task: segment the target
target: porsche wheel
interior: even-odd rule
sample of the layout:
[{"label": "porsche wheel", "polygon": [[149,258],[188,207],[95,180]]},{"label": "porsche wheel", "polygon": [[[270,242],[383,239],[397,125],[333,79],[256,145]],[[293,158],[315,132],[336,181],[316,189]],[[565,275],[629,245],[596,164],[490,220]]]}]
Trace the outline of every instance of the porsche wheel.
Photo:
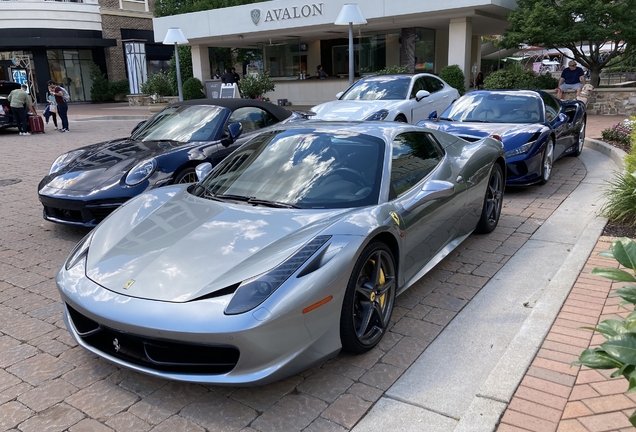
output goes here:
[{"label": "porsche wheel", "polygon": [[365,248],[355,265],[347,287],[342,308],[340,324],[340,331],[343,350],[357,354],[366,352],[377,345],[387,330],[394,305],[396,286],[395,260],[391,251],[383,242],[373,242]]},{"label": "porsche wheel", "polygon": [[198,181],[198,179],[196,175],[195,169],[191,167],[188,167],[180,172],[176,177],[174,183],[174,184],[178,184],[193,183]]},{"label": "porsche wheel", "polygon": [[500,218],[503,201],[504,187],[505,182],[503,176],[502,168],[497,164],[495,164],[490,175],[483,205],[481,216],[475,231],[478,233],[484,234],[492,232],[496,227]]},{"label": "porsche wheel", "polygon": [[541,168],[541,177],[540,184],[543,185],[547,183],[550,178],[552,173],[554,152],[554,141],[550,138],[547,143],[544,152]]},{"label": "porsche wheel", "polygon": [[407,120],[405,116],[401,114],[397,116],[396,116],[395,120],[396,122],[407,123]]},{"label": "porsche wheel", "polygon": [[574,152],[571,153],[571,155],[576,157],[580,155],[582,152],[584,146],[585,138],[585,129],[586,127],[585,118],[584,118],[581,125],[576,144],[576,148]]}]

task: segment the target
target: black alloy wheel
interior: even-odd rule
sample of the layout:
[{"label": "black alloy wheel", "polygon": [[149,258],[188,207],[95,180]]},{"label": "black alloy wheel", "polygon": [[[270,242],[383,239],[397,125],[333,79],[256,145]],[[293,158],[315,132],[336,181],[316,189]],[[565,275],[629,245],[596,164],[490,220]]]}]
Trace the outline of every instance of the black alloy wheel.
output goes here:
[{"label": "black alloy wheel", "polygon": [[502,169],[499,165],[495,163],[491,172],[488,182],[480,219],[475,230],[477,233],[486,234],[492,232],[496,227],[500,218],[503,201],[505,182]]},{"label": "black alloy wheel", "polygon": [[396,266],[392,252],[384,243],[377,241],[371,243],[365,248],[357,261],[347,287],[343,303],[340,325],[341,340],[344,351],[358,354],[366,352],[377,345],[387,330],[394,305],[396,289]]}]

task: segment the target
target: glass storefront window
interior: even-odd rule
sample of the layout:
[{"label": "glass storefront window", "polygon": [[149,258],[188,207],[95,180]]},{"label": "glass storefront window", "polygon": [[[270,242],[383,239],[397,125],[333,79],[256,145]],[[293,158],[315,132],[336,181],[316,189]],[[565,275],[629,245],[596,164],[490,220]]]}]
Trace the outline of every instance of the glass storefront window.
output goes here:
[{"label": "glass storefront window", "polygon": [[47,55],[50,75],[52,80],[66,88],[70,95],[72,101],[85,101],[90,100],[90,90],[92,86],[92,80],[89,75],[90,67],[93,62],[92,58],[92,54],[90,50],[47,50]]},{"label": "glass storefront window", "polygon": [[416,58],[415,65],[415,72],[430,72],[434,71],[435,51],[435,30],[431,29],[419,28],[416,31],[415,54]]},{"label": "glass storefront window", "polygon": [[307,48],[307,44],[300,43],[299,40],[289,40],[280,42],[272,42],[263,45],[263,57],[265,70],[268,71],[271,77],[284,77],[297,79],[301,73],[308,73],[307,66],[307,57],[306,52]]}]

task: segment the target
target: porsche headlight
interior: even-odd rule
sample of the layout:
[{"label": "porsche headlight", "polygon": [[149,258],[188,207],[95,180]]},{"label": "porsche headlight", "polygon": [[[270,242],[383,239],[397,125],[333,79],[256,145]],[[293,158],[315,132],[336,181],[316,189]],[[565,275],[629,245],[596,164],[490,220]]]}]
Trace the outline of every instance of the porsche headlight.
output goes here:
[{"label": "porsche headlight", "polygon": [[225,315],[231,315],[243,313],[253,309],[264,301],[277,289],[332,237],[330,236],[317,236],[284,262],[270,271],[249,280],[243,281],[234,294],[231,300],[225,310]]},{"label": "porsche headlight", "polygon": [[95,230],[92,230],[89,234],[84,237],[75,247],[69,255],[64,266],[67,271],[73,267],[86,257],[94,234]]},{"label": "porsche headlight", "polygon": [[125,181],[126,185],[131,186],[137,185],[145,180],[155,171],[157,163],[154,157],[153,159],[141,161],[132,168],[127,175]]},{"label": "porsche headlight", "polygon": [[385,120],[389,113],[389,111],[385,109],[381,109],[366,118],[365,121],[380,121]]},{"label": "porsche headlight", "polygon": [[53,163],[49,171],[49,175],[59,171],[65,167],[73,160],[78,156],[84,152],[84,150],[76,150],[60,155]]},{"label": "porsche headlight", "polygon": [[527,153],[535,143],[537,141],[531,141],[521,146],[511,150],[507,151],[505,155],[507,158]]}]

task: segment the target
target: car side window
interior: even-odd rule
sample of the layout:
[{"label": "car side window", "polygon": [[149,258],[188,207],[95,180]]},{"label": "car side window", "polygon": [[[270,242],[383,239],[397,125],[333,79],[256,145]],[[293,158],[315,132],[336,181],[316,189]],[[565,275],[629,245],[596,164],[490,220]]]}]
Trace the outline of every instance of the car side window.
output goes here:
[{"label": "car side window", "polygon": [[426,88],[425,86],[425,90],[429,91],[431,94],[441,90],[443,89],[444,85],[440,80],[434,77],[430,76],[425,76],[427,77],[424,77]]},{"label": "car side window", "polygon": [[391,188],[390,199],[394,198],[399,196],[413,187],[434,170],[444,156],[444,152],[432,134],[423,132],[408,132],[399,135],[394,139],[392,147]]},{"label": "car side window", "polygon": [[243,133],[251,132],[276,123],[276,119],[269,113],[261,108],[253,107],[245,107],[235,110],[229,117],[225,127],[225,131],[230,124],[240,122],[243,127]]},{"label": "car side window", "polygon": [[548,94],[542,93],[541,95],[544,102],[545,107],[546,111],[546,121],[551,122],[558,116],[560,109],[560,104],[555,98]]},{"label": "car side window", "polygon": [[415,98],[418,91],[421,90],[427,90],[425,84],[424,77],[420,77],[422,78],[417,79],[414,84],[411,93],[410,97],[411,99]]}]

